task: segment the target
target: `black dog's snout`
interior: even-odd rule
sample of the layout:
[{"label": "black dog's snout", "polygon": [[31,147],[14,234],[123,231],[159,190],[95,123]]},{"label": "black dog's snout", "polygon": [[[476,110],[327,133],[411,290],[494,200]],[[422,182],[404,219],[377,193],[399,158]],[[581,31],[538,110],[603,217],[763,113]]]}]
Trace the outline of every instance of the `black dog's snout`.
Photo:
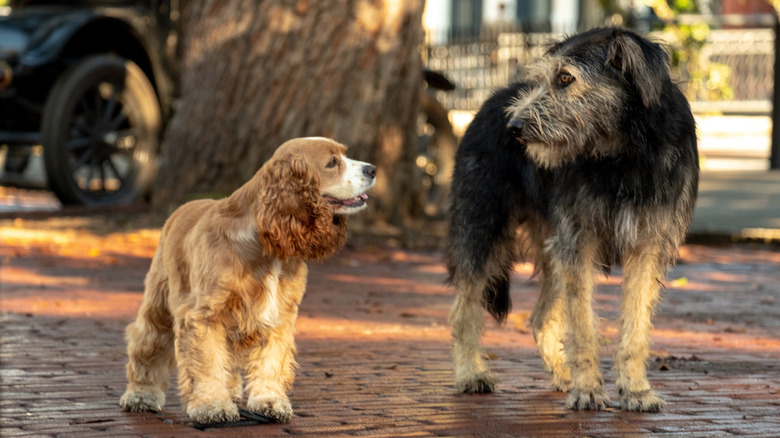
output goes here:
[{"label": "black dog's snout", "polygon": [[511,119],[507,125],[507,129],[511,135],[518,139],[522,137],[523,130],[524,124],[523,120],[517,117]]},{"label": "black dog's snout", "polygon": [[363,174],[373,179],[376,175],[376,166],[372,165],[368,164],[370,165],[365,165],[363,168]]}]

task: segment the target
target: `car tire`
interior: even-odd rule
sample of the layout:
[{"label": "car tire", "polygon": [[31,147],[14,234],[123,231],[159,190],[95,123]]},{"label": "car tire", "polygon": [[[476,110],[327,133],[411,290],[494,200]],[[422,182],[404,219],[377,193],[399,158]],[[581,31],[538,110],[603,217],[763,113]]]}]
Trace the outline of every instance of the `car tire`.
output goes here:
[{"label": "car tire", "polygon": [[156,174],[158,145],[162,123],[160,105],[154,89],[144,72],[133,62],[115,55],[99,54],[82,58],[60,76],[52,88],[44,106],[41,132],[45,168],[50,188],[64,204],[80,204],[97,207],[128,204],[146,194]]}]

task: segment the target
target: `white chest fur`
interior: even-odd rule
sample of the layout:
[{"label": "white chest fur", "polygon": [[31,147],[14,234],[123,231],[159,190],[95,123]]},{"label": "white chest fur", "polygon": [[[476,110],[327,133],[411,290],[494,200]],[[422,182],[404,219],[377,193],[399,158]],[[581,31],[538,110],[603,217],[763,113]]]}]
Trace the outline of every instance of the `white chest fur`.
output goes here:
[{"label": "white chest fur", "polygon": [[262,282],[264,289],[263,293],[264,297],[253,310],[253,316],[259,325],[264,326],[274,326],[278,324],[279,320],[280,294],[280,286],[279,281],[282,270],[282,263],[279,259],[275,259],[272,263]]}]

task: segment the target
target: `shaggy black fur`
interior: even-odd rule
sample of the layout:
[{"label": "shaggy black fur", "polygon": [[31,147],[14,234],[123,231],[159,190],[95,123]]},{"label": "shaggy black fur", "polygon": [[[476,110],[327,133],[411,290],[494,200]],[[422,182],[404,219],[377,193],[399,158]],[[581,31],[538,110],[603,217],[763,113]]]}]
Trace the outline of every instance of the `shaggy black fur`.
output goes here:
[{"label": "shaggy black fur", "polygon": [[[578,156],[555,167],[542,167],[534,163],[526,153],[527,138],[508,128],[513,116],[507,110],[517,98],[539,84],[520,82],[499,90],[485,102],[466,132],[457,154],[452,186],[448,265],[451,282],[457,283],[459,278],[486,280],[483,307],[501,322],[510,310],[509,279],[515,250],[513,244],[518,225],[524,225],[530,234],[531,249],[539,250],[564,232],[571,244],[553,251],[559,258],[577,257],[577,233],[595,233],[601,241],[598,260],[605,267],[618,264],[627,243],[615,225],[621,210],[629,207],[640,221],[649,214],[666,210],[674,223],[658,227],[666,250],[675,253],[692,216],[698,183],[698,158],[694,120],[686,99],[668,75],[667,56],[661,47],[625,30],[606,28],[583,33],[551,47],[547,55],[564,56],[583,66],[583,70],[598,72],[605,82],[620,85],[620,111],[598,115],[616,122],[617,130],[612,132],[594,132]],[[630,38],[640,47],[641,53],[624,54],[609,45],[616,35]],[[604,141],[617,141],[620,145],[614,154],[587,154]],[[646,63],[644,70],[636,71],[626,67],[629,55]],[[551,130],[564,121],[545,120]],[[574,232],[560,229],[562,223],[573,224]],[[670,254],[668,264],[675,254]]]}]

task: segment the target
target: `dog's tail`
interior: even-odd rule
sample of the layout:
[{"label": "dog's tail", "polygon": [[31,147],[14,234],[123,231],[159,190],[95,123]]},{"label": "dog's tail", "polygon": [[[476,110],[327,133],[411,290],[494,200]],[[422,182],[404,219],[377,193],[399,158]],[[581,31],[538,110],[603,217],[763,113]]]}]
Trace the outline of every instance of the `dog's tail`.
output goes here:
[{"label": "dog's tail", "polygon": [[496,321],[500,324],[504,322],[511,310],[512,306],[510,294],[510,280],[508,275],[502,275],[502,276],[489,279],[483,291],[483,295],[482,300],[483,306]]}]

